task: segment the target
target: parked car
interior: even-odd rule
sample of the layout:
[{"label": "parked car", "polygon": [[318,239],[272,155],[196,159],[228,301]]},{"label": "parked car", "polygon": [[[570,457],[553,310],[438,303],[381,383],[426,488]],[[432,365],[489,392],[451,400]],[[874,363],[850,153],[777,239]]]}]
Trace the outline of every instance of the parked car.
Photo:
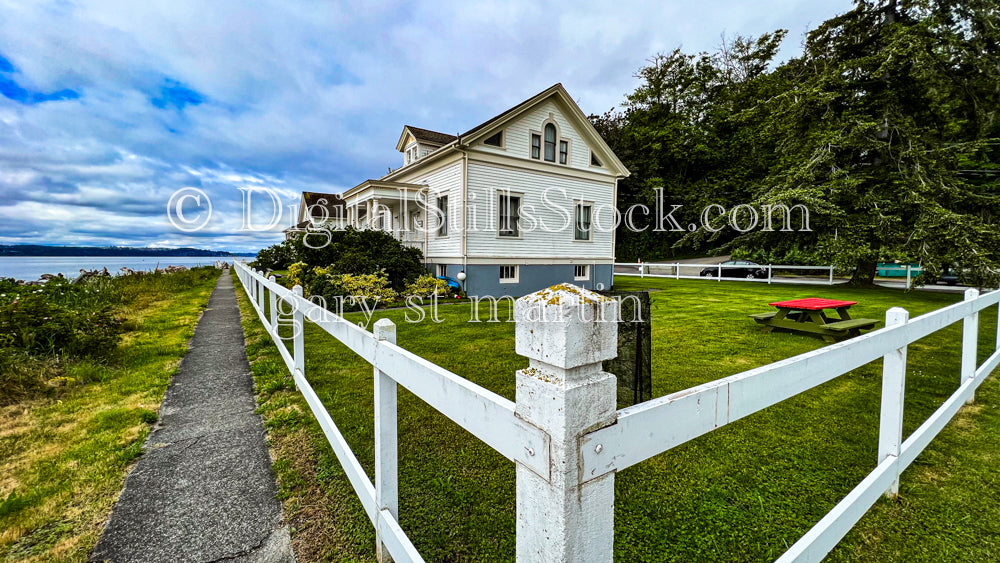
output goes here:
[{"label": "parked car", "polygon": [[944,283],[950,286],[955,286],[959,282],[957,273],[952,265],[945,264],[942,269],[941,275],[935,279],[927,281],[930,284]]},{"label": "parked car", "polygon": [[[732,260],[721,263],[722,269],[721,277],[732,278],[762,279],[767,277],[767,271],[760,265],[754,262],[746,260]],[[700,275],[704,277],[715,277],[719,276],[719,267],[706,267],[701,271]]]}]

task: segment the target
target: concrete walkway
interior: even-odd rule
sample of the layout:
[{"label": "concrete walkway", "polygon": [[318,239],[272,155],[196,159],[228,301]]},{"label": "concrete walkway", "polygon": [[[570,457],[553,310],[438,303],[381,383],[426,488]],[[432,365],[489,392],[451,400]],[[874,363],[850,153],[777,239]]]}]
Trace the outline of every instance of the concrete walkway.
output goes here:
[{"label": "concrete walkway", "polygon": [[258,562],[294,562],[288,531],[282,524],[282,514],[260,417],[255,412],[255,401],[233,284],[227,270],[220,278],[190,344],[190,349],[171,383],[161,409],[159,425],[148,438],[144,454],[127,479],[126,484],[91,559],[96,561],[189,562],[237,561]]}]

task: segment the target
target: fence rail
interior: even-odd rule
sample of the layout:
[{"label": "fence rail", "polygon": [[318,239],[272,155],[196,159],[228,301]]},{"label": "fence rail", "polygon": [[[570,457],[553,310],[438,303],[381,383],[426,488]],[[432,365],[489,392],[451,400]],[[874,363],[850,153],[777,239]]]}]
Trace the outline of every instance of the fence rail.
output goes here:
[{"label": "fence rail", "polygon": [[[980,365],[977,361],[979,311],[1000,304],[1000,290],[982,295],[975,289],[966,290],[964,301],[909,320],[907,311],[895,307],[886,313],[886,326],[862,336],[616,411],[615,376],[601,372],[601,362],[616,354],[617,324],[597,321],[617,316],[617,303],[583,290],[565,290],[556,298],[543,292],[519,299],[515,305],[517,352],[529,358],[531,368],[517,372],[517,402],[511,402],[396,345],[394,324],[382,318],[371,333],[305,299],[298,285],[292,291],[237,262],[236,271],[254,307],[335,452],[376,531],[380,560],[423,561],[398,524],[398,460],[396,385],[402,386],[517,464],[517,561],[612,561],[613,553],[614,476],[619,471],[882,358],[883,376],[877,467],[778,560],[782,562],[820,561],[883,494],[896,495],[900,475],[967,402],[971,402],[979,385],[1000,365],[1000,321],[994,353]],[[375,483],[370,479],[306,379],[303,323],[308,319],[373,365],[375,404]],[[961,320],[963,324],[962,359],[958,390],[904,441],[902,435],[907,346]],[[591,313],[588,320],[565,315],[572,304],[612,308]],[[291,317],[293,352],[289,352],[278,330]]]},{"label": "fence rail", "polygon": [[[745,270],[754,266],[738,265],[683,263],[614,263],[615,276],[664,278],[675,279],[710,279],[718,281],[741,281],[772,284],[773,283],[784,283],[830,285],[834,284],[834,266],[769,265],[758,265],[759,270],[764,270],[766,276],[758,278],[753,276],[729,277],[724,275],[724,270]],[[774,276],[774,271],[795,271],[795,270],[825,271],[825,278],[821,280],[811,280],[798,278],[788,279]],[[617,268],[626,268],[639,270],[636,272],[620,272]],[[704,270],[709,270],[711,275],[700,275]],[[699,271],[693,276],[691,271]]]}]

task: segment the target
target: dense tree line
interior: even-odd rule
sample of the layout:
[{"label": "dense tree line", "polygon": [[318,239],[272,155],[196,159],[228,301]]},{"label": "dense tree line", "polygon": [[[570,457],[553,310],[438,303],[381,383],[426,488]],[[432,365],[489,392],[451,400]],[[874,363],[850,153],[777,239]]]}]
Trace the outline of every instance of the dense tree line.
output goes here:
[{"label": "dense tree line", "polygon": [[[768,205],[805,206],[810,210],[809,232],[793,219],[794,232],[781,232],[782,213],[774,217],[775,230],[753,229],[745,233],[733,228],[634,232],[622,225],[617,234],[617,255],[622,260],[667,258],[686,253],[729,252],[773,263],[831,262],[853,273],[853,283],[871,283],[878,261],[899,260],[923,263],[928,276],[935,276],[945,264],[958,264],[970,284],[995,286],[1000,260],[1000,123],[1000,12],[993,0],[857,0],[853,9],[824,23],[807,35],[801,55],[778,65],[775,59],[786,32],[781,30],[755,38],[726,39],[715,53],[688,54],[680,50],[655,56],[637,73],[641,85],[625,99],[621,109],[591,119],[633,174],[619,183],[619,208],[641,203],[653,209],[659,187],[668,206],[683,205],[676,215],[681,226],[699,222],[702,209],[713,203],[730,210],[744,203],[759,211]],[[746,208],[734,218],[743,228],[753,220]],[[730,217],[717,217],[709,226],[722,227]]]}]

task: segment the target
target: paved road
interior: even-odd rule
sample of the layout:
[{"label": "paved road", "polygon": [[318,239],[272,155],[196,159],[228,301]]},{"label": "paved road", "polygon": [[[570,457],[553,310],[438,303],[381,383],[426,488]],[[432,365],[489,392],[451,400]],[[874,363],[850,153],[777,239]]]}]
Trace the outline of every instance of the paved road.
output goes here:
[{"label": "paved road", "polygon": [[192,339],[189,351],[170,385],[160,412],[160,423],[147,440],[145,453],[128,477],[124,489],[91,559],[96,561],[189,562],[237,561],[252,562],[294,562],[288,531],[282,524],[282,516],[260,416],[255,413],[255,401],[232,280],[227,271],[220,278]]}]

